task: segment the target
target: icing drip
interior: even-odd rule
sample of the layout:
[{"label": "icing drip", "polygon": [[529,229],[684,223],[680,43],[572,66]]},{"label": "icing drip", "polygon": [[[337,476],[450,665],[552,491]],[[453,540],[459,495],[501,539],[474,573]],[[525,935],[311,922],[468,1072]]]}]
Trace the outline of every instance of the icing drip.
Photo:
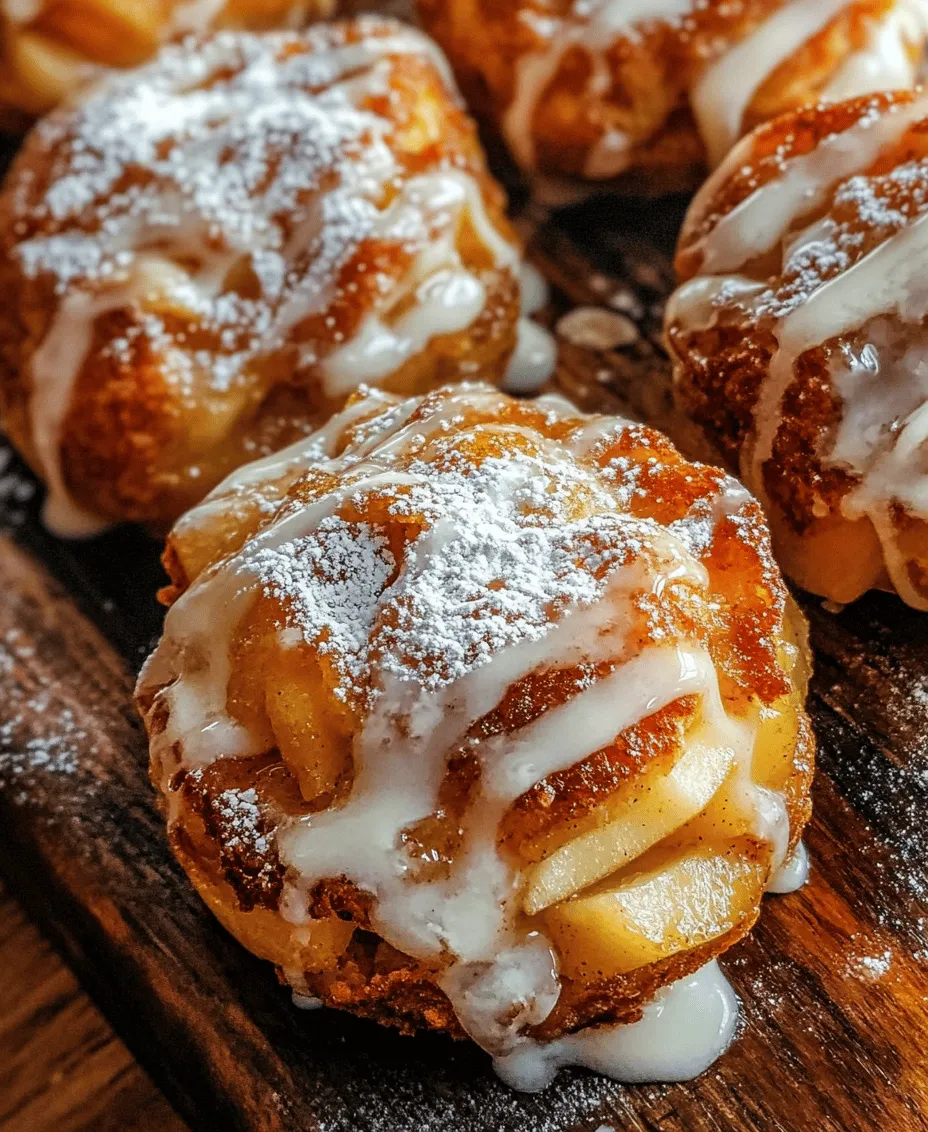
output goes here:
[{"label": "icing drip", "polygon": [[[704,272],[679,288],[667,306],[667,323],[692,330],[710,328],[724,305],[737,305],[749,319],[769,319],[778,345],[754,409],[754,435],[741,452],[741,474],[756,493],[764,496],[764,466],[771,457],[782,422],[783,398],[793,379],[795,363],[803,353],[823,343],[837,341],[841,347],[830,364],[831,384],[841,403],[837,433],[820,455],[826,465],[839,465],[860,483],[842,498],[841,511],[850,519],[869,517],[880,540],[887,571],[896,590],[912,606],[928,610],[928,597],[913,583],[899,539],[895,508],[928,520],[928,477],[924,455],[928,434],[925,334],[917,328],[928,314],[928,291],[920,265],[928,249],[928,214],[920,212],[913,219],[884,206],[872,181],[860,175],[928,114],[928,97],[920,95],[912,101],[866,112],[854,126],[823,139],[813,151],[783,160],[779,176],[762,186],[721,219],[695,247],[703,252]],[[830,215],[802,224],[806,216],[822,209],[830,198],[855,210],[865,228],[883,227],[887,237],[865,255],[855,255],[861,237],[845,233]],[[781,242],[784,284],[779,291],[743,273],[753,259],[771,252]],[[884,176],[914,187],[916,204],[924,200],[922,166],[911,162]],[[697,200],[683,238],[712,198],[711,189]],[[740,146],[720,172],[723,177],[745,162]]]},{"label": "icing drip", "polygon": [[516,349],[509,364],[503,386],[506,391],[515,394],[532,394],[542,388],[553,375],[557,359],[557,347],[554,337],[548,330],[529,318],[523,316],[518,323]]},{"label": "icing drip", "polygon": [[[38,127],[37,142],[54,157],[50,181],[35,201],[24,184],[15,197],[21,231],[31,230],[11,250],[27,277],[52,276],[59,305],[32,364],[34,442],[49,490],[48,518],[63,534],[84,530],[89,521],[69,497],[60,466],[60,429],[90,348],[96,319],[107,311],[126,310],[131,322],[130,337],[145,340],[164,358],[165,381],[192,399],[247,386],[260,359],[296,341],[301,365],[317,374],[326,396],[341,397],[362,382],[390,376],[435,337],[465,330],[485,311],[486,279],[463,265],[456,240],[465,218],[498,270],[515,270],[519,251],[494,227],[477,180],[464,168],[444,167],[409,177],[392,149],[396,123],[368,106],[391,91],[391,81],[404,56],[420,55],[446,73],[444,58],[424,36],[387,21],[361,19],[349,25],[361,33],[348,43],[342,26],[260,36],[223,32],[197,44],[166,49],[153,63],[127,74],[112,74],[75,107],[53,115]],[[398,280],[382,274],[354,334],[347,339],[327,312],[345,296],[340,273],[368,242],[412,255],[412,266]],[[162,314],[186,318],[206,345],[188,351]],[[116,192],[130,169],[147,175],[128,192]],[[329,328],[304,342],[310,318]],[[109,344],[116,353],[130,350],[128,338]]]},{"label": "icing drip", "polygon": [[497,1073],[510,1087],[529,1092],[541,1091],[553,1081],[559,1069],[570,1066],[585,1067],[627,1084],[683,1081],[698,1076],[725,1052],[735,1035],[739,1013],[738,999],[714,960],[694,974],[659,991],[652,1002],[644,1007],[642,1020],[626,1026],[596,1028],[520,1051],[494,1062]]},{"label": "icing drip", "polygon": [[486,290],[478,275],[464,269],[456,244],[457,225],[448,222],[468,212],[486,246],[493,252],[496,266],[517,267],[518,251],[501,237],[487,217],[479,189],[471,177],[459,173],[447,172],[414,178],[378,222],[371,237],[390,240],[406,234],[413,225],[443,229],[441,237],[423,248],[402,289],[391,297],[395,306],[403,306],[413,294],[416,301],[408,312],[387,326],[383,313],[369,316],[353,339],[329,356],[321,367],[329,393],[347,393],[361,382],[383,379],[424,348],[431,339],[462,330],[473,324],[485,306]]},{"label": "icing drip", "polygon": [[542,388],[553,375],[557,359],[557,345],[552,333],[529,317],[546,306],[549,300],[549,288],[544,276],[529,263],[523,263],[520,270],[521,316],[518,323],[516,348],[508,367],[503,386],[506,391],[515,394],[532,394]]},{"label": "icing drip", "polygon": [[788,894],[797,891],[804,886],[808,878],[810,866],[808,852],[804,842],[800,841],[795,851],[782,865],[767,884],[767,892],[778,894]]},{"label": "icing drip", "polygon": [[519,274],[522,315],[531,315],[536,313],[547,305],[550,300],[550,289],[547,281],[543,274],[531,263],[525,262],[521,265]]},{"label": "icing drip", "polygon": [[[280,913],[293,925],[308,926],[307,895],[321,879],[341,876],[372,896],[370,927],[399,950],[431,966],[463,1029],[494,1056],[499,1075],[518,1088],[541,1089],[563,1064],[586,1065],[622,1079],[678,1079],[701,1071],[728,1046],[736,1014],[735,1000],[713,964],[659,994],[634,1026],[594,1029],[542,1045],[525,1031],[548,1018],[560,998],[559,957],[532,915],[619,870],[700,815],[725,785],[726,822],[740,814],[753,836],[770,845],[775,866],[783,857],[789,828],[783,799],[751,778],[757,718],[730,716],[721,698],[715,665],[703,644],[656,627],[641,635],[642,601],[663,602],[682,585],[704,596],[710,579],[700,559],[721,519],[742,516],[749,498],[726,478],[670,528],[631,515],[584,455],[633,425],[619,420],[583,418],[561,398],[547,395],[534,404],[551,418],[576,422],[559,443],[516,425],[494,426],[536,446],[470,463],[441,455],[470,408],[498,417],[506,400],[486,386],[468,386],[425,401],[394,401],[356,402],[319,433],[258,466],[236,472],[181,524],[189,532],[264,490],[272,519],[237,552],[200,576],[167,613],[164,639],[141,673],[140,690],[152,694],[164,727],[151,735],[153,758],[173,776],[177,750],[188,768],[263,751],[267,739],[231,718],[227,709],[231,642],[241,619],[259,594],[270,594],[288,609],[277,635],[281,649],[314,641],[340,676],[336,695],[361,706],[363,717],[352,746],[352,789],[342,805],[285,821],[277,831],[278,851],[288,873]],[[686,697],[701,705],[685,752],[666,775],[627,802],[634,812],[585,850],[581,872],[568,858],[572,841],[551,854],[532,871],[498,847],[500,824],[514,802],[538,783],[575,765],[655,713]],[[462,840],[442,869],[429,871],[409,849],[406,833],[437,812],[450,760],[457,752],[477,759],[481,771],[460,819]],[[602,672],[516,730],[482,734],[478,728],[512,687],[533,674],[577,666]],[[382,531],[339,515],[344,503],[363,513],[368,500],[386,501],[395,521],[427,520],[398,563]],[[309,470],[329,475],[333,486],[321,497],[281,504],[288,483]],[[350,424],[356,436],[342,456],[332,454]]]}]

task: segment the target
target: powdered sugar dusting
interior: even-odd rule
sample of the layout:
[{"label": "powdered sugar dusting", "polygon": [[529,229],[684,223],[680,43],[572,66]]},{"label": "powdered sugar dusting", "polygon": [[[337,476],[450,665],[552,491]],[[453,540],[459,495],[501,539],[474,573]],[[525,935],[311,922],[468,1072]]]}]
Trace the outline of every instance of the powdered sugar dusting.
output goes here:
[{"label": "powdered sugar dusting", "polygon": [[485,458],[479,464],[452,456],[440,473],[424,461],[410,460],[404,473],[411,479],[395,496],[379,486],[351,495],[351,511],[387,506],[389,518],[418,525],[421,531],[405,549],[406,567],[401,584],[385,587],[395,565],[385,537],[373,527],[327,515],[310,535],[255,553],[242,569],[256,573],[265,591],[282,602],[304,638],[334,656],[355,693],[360,691],[360,679],[375,657],[379,668],[432,689],[454,682],[507,646],[542,637],[560,612],[599,600],[610,570],[641,549],[651,533],[649,525],[624,515],[599,515],[570,520],[578,492],[591,492],[600,506],[609,499],[588,475],[552,448],[543,454]]},{"label": "powdered sugar dusting", "polygon": [[245,846],[249,847],[259,854],[266,855],[269,850],[269,840],[261,830],[261,816],[258,804],[258,796],[254,789],[238,790],[229,788],[221,792],[216,799],[217,808],[233,832],[226,841],[226,845],[233,850]]},{"label": "powdered sugar dusting", "polygon": [[337,690],[344,699],[348,686],[357,694],[361,693],[369,663],[370,641],[379,600],[395,564],[386,539],[365,526],[328,515],[313,533],[277,547],[261,549],[247,565],[247,570],[256,574],[264,591],[282,603],[300,631],[302,639],[317,646],[319,651],[331,657],[344,681]]},{"label": "powdered sugar dusting", "polygon": [[403,495],[393,511],[418,510],[427,515],[433,508],[443,536],[421,566],[398,604],[396,623],[384,636],[382,662],[388,671],[404,674],[412,667],[425,674],[423,683],[431,688],[460,678],[475,665],[488,662],[499,649],[542,636],[560,611],[594,602],[602,595],[605,574],[628,556],[626,541],[636,525],[610,515],[570,522],[557,502],[548,517],[527,507],[527,498],[538,493],[552,503],[567,486],[555,461],[518,458],[507,460],[486,459],[471,475],[453,470],[443,480]]},{"label": "powdered sugar dusting", "polygon": [[[641,149],[662,139],[671,110],[685,103],[692,114],[711,166],[720,163],[746,128],[757,93],[802,49],[817,46],[832,68],[842,98],[915,85],[915,59],[925,40],[925,23],[918,6],[901,1],[869,16],[867,38],[859,54],[819,47],[830,23],[845,12],[847,0],[790,0],[773,8],[760,8],[738,0],[716,3],[704,0],[578,0],[570,4],[538,8],[526,5],[518,9],[519,42],[525,42],[502,127],[519,162],[529,169],[535,165],[537,109],[548,96],[568,57],[581,50],[590,60],[582,105],[608,107],[590,117],[604,122],[585,155],[583,174],[591,181],[612,178],[635,164]],[[640,115],[627,110],[648,95],[615,64],[618,58],[638,58],[661,71],[664,113]],[[663,69],[663,56],[667,54],[679,62],[673,73]],[[830,98],[829,71],[816,75]],[[466,60],[469,68],[482,68],[479,55]],[[805,87],[800,85],[795,95],[786,84],[786,98],[796,98]],[[549,143],[546,161],[558,168]],[[485,82],[493,84],[495,73],[488,67]]]},{"label": "powdered sugar dusting", "polygon": [[[404,402],[355,427],[353,443],[332,462],[316,437],[297,447],[305,466],[348,469],[347,500],[335,514],[325,514],[309,533],[277,543],[273,532],[298,513],[287,503],[271,527],[256,538],[254,550],[232,566],[245,584],[251,576],[284,608],[282,627],[298,630],[298,638],[317,645],[342,674],[341,697],[369,694],[364,678],[375,659],[379,669],[432,690],[451,684],[507,647],[541,638],[563,612],[599,601],[614,568],[642,553],[661,528],[624,512],[635,497],[648,493],[648,476],[662,466],[657,455],[643,462],[617,458],[608,467],[612,478],[603,482],[552,442],[535,451],[469,459],[454,447],[453,426],[460,415],[439,401],[400,447],[391,441],[395,429],[411,412]],[[694,553],[706,554],[722,511],[719,498],[699,498],[688,515],[671,528]],[[389,522],[406,525],[405,569],[392,585],[386,584],[398,567],[384,531]],[[730,492],[729,511],[747,497],[720,476],[720,490]],[[745,539],[762,547],[754,518],[743,517]],[[211,517],[222,504],[221,489],[206,505]],[[613,440],[632,425],[620,421],[610,429]],[[472,398],[496,396],[484,388],[473,387]],[[299,474],[299,456],[290,467],[290,481]],[[378,515],[377,521],[358,522],[354,515]],[[182,524],[196,526],[196,510]],[[327,438],[338,434],[337,421],[328,429]],[[646,430],[640,430],[639,444],[647,444]],[[622,499],[622,511],[615,511],[616,495]]]},{"label": "powdered sugar dusting", "polygon": [[752,308],[758,317],[782,318],[800,306],[826,282],[847,270],[871,249],[899,232],[924,210],[928,196],[928,159],[903,163],[878,176],[852,175],[835,188],[830,215],[800,233],[785,248],[781,284],[756,300]]},{"label": "powdered sugar dusting", "polygon": [[[424,40],[381,21],[361,21],[353,38],[342,28],[263,36],[224,32],[198,43],[167,49],[155,62],[130,75],[112,76],[73,110],[49,117],[38,129],[38,143],[52,160],[47,185],[37,193],[28,175],[14,183],[20,238],[13,251],[27,276],[53,273],[60,293],[77,282],[95,288],[129,280],[150,255],[176,257],[178,266],[163,279],[150,279],[149,289],[166,287],[174,303],[217,337],[218,351],[233,356],[236,370],[254,350],[270,348],[295,320],[328,306],[340,268],[373,229],[384,184],[400,172],[389,145],[394,123],[366,107],[368,100],[388,94],[394,53],[429,53]],[[256,295],[222,285],[230,269],[247,265],[259,285]]]}]

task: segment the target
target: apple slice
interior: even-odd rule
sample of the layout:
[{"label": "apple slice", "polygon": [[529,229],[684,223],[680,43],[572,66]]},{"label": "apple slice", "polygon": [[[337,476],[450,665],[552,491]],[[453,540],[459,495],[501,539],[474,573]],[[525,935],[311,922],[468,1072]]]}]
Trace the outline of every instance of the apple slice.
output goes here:
[{"label": "apple slice", "polygon": [[528,874],[523,905],[529,915],[535,914],[618,870],[697,815],[710,801],[728,774],[735,757],[735,751],[729,746],[713,746],[691,741],[686,751],[668,774],[651,776],[628,796],[608,824],[575,838],[538,863]]},{"label": "apple slice", "polygon": [[340,776],[349,766],[353,721],[350,708],[337,699],[332,690],[338,678],[330,658],[303,642],[288,648],[269,649],[262,659],[265,688],[264,707],[282,758],[298,781],[303,798],[310,803],[334,793]]},{"label": "apple slice", "polygon": [[86,67],[86,59],[77,52],[42,35],[24,31],[20,31],[9,37],[8,48],[12,69],[21,80],[28,93],[26,98],[19,100],[28,104],[25,108],[31,113],[42,113],[52,108],[78,81],[82,67]]},{"label": "apple slice", "polygon": [[559,951],[564,972],[582,978],[623,974],[717,938],[756,914],[763,891],[765,868],[735,849],[716,853],[702,847],[675,862],[616,883],[610,879],[589,893],[563,902],[543,913],[548,934]]}]

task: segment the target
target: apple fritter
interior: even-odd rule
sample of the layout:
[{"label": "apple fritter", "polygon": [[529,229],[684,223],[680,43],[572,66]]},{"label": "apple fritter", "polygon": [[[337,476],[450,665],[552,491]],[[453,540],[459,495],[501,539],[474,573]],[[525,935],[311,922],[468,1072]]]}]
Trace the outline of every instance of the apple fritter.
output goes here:
[{"label": "apple fritter", "polygon": [[928,98],[899,92],[804,109],[760,128],[738,146],[694,200],[680,240],[676,267],[682,284],[667,307],[667,336],[675,367],[678,406],[701,426],[707,440],[766,506],[780,563],[801,586],[837,602],[850,602],[871,588],[894,590],[915,609],[928,609],[928,296],[920,269],[928,239]]},{"label": "apple fritter", "polygon": [[923,0],[645,0],[630,5],[626,0],[417,0],[424,26],[445,49],[471,104],[501,132],[516,160],[525,170],[596,181],[621,177],[621,187],[635,193],[688,188],[699,182],[707,164],[716,165],[741,134],[783,112],[820,99],[846,98],[876,90],[912,87],[925,42],[926,22]]},{"label": "apple fritter", "polygon": [[62,533],[79,533],[129,519],[163,531],[232,469],[311,432],[364,381],[412,395],[478,371],[501,379],[515,344],[519,311],[518,244],[504,213],[504,195],[488,173],[474,126],[463,109],[441,55],[423,35],[392,20],[363,17],[294,33],[221,32],[164,49],[154,61],[136,70],[111,73],[79,101],[54,111],[29,135],[0,196],[0,279],[9,298],[0,315],[0,401],[5,429],[49,488],[48,523]]},{"label": "apple fritter", "polygon": [[[246,946],[271,961],[294,991],[408,1031],[430,1027],[473,1038],[492,1053],[506,1080],[538,1088],[566,1061],[632,1072],[608,1043],[653,1009],[680,1038],[669,1003],[676,987],[722,986],[706,965],[751,928],[772,878],[795,850],[808,814],[813,745],[804,705],[809,660],[803,622],[779,578],[759,505],[725,473],[686,461],[659,433],[618,418],[584,416],[558,396],[518,402],[482,384],[456,386],[406,400],[377,390],[359,394],[317,434],[229,477],[173,528],[164,557],[171,579],[164,637],[142,672],[136,695],[150,736],[152,780],[164,799],[172,846],[211,909]],[[734,1016],[726,1005],[717,1054]]]}]

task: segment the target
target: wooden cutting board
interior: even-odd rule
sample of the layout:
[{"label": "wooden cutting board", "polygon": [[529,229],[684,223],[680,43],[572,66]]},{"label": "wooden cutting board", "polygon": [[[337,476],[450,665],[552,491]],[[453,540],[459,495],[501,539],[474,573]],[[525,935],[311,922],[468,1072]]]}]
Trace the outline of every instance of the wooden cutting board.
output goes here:
[{"label": "wooden cutting board", "polygon": [[[4,529],[0,538],[0,868],[36,920],[57,944],[126,1042],[196,1131],[248,1132],[593,1132],[598,1129],[928,1130],[928,732],[928,618],[876,594],[837,614],[807,598],[817,662],[811,706],[820,746],[813,821],[807,835],[813,867],[808,885],[792,897],[768,897],[761,923],[722,963],[745,1004],[743,1030],[730,1051],[697,1082],[629,1089],[584,1072],[566,1072],[543,1095],[519,1096],[498,1083],[479,1049],[435,1036],[410,1039],[331,1011],[304,1013],[294,1009],[269,966],[252,958],[213,921],[170,856],[147,775],[145,739],[130,700],[134,674],[159,630],[157,545],[136,531],[120,531],[86,544],[64,544],[41,530],[28,477],[12,462],[0,475]],[[667,398],[667,362],[659,343],[661,303],[671,285],[669,259],[683,206],[679,200],[647,205],[600,199],[564,210],[552,219],[522,214],[535,261],[556,287],[549,322],[562,328],[558,385],[589,407],[632,405],[659,424],[678,432]]]}]

